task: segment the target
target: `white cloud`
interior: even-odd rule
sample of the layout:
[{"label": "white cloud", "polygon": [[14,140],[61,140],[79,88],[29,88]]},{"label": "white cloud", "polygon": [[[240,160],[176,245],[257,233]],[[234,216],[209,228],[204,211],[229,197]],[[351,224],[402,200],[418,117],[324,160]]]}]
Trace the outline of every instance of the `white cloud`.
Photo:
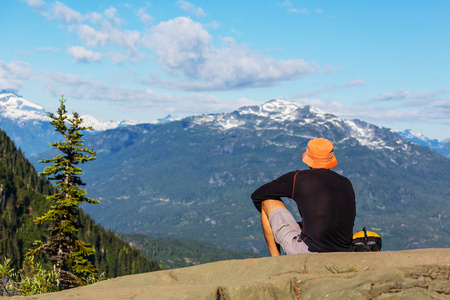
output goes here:
[{"label": "white cloud", "polygon": [[320,94],[325,92],[329,92],[336,91],[339,87],[335,85],[331,85],[333,86],[327,86],[319,90],[312,91],[308,92],[302,92],[294,96],[294,98],[307,98],[319,95]]},{"label": "white cloud", "polygon": [[260,105],[261,103],[261,101],[257,101],[250,99],[246,97],[242,97],[238,99],[236,105],[237,103],[237,108],[238,108],[246,106],[251,106]]},{"label": "white cloud", "polygon": [[47,15],[47,17],[51,19],[58,18],[62,20],[66,23],[75,22],[79,22],[83,21],[84,18],[82,14],[70,8],[64,4],[58,1],[56,1],[52,6],[50,11]]},{"label": "white cloud", "polygon": [[140,34],[138,31],[120,30],[108,21],[102,21],[100,30],[85,24],[79,24],[70,26],[69,30],[77,32],[79,39],[85,43],[87,47],[93,48],[101,46],[103,49],[109,44],[119,46],[120,48],[128,50],[128,56],[133,60],[141,60],[144,56],[140,54],[138,49],[140,38]]},{"label": "white cloud", "polygon": [[[450,110],[450,99],[444,99],[442,100],[437,100],[434,104],[435,106],[443,109]],[[450,117],[449,120],[450,122]]]},{"label": "white cloud", "polygon": [[[112,6],[101,13],[93,12],[83,15],[59,2],[55,2],[51,9],[47,11],[47,15],[61,20],[65,23],[71,23],[68,27],[69,32],[75,32],[82,44],[78,46],[70,46],[67,51],[74,57],[75,62],[100,62],[102,55],[109,57],[116,63],[143,60],[146,55],[140,52],[140,48],[146,48],[156,52],[155,61],[159,67],[174,77],[170,80],[157,78],[140,79],[139,82],[151,85],[157,85],[171,89],[195,91],[238,89],[276,85],[283,81],[297,79],[305,75],[324,71],[314,63],[308,63],[301,59],[279,60],[272,57],[262,55],[243,44],[238,45],[232,38],[223,37],[224,45],[220,48],[216,48],[213,44],[212,37],[202,24],[194,21],[187,17],[179,17],[166,22],[162,22],[146,30],[145,37],[138,31],[121,29],[122,20],[118,16],[118,10]],[[176,4],[186,10],[193,10],[201,14],[202,10],[189,2],[181,0]],[[149,21],[150,16],[142,9],[137,12],[144,21]],[[103,48],[103,55],[94,49],[99,47]],[[217,27],[217,22],[212,25]]]},{"label": "white cloud", "polygon": [[0,60],[0,89],[8,89],[17,90],[21,89],[25,81],[31,80],[35,80],[34,72],[30,65],[26,62],[14,61],[7,63]]},{"label": "white cloud", "polygon": [[353,80],[345,84],[344,87],[349,87],[362,86],[366,86],[365,81],[362,79],[356,79],[354,80]]},{"label": "white cloud", "polygon": [[175,3],[181,8],[181,9],[189,13],[192,13],[197,16],[205,16],[204,10],[187,1],[181,0],[180,0]]},{"label": "white cloud", "polygon": [[83,62],[87,63],[94,62],[101,62],[101,54],[97,52],[93,52],[93,51],[80,46],[72,46],[68,48],[68,53],[72,55],[74,58],[74,62],[76,63]]},{"label": "white cloud", "polygon": [[319,95],[320,94],[328,92],[333,92],[335,91],[344,89],[349,88],[361,86],[366,86],[365,81],[362,79],[355,79],[343,85],[335,85],[327,86],[318,90],[307,92],[303,92],[298,94],[293,97],[296,98],[307,98]]},{"label": "white cloud", "polygon": [[36,9],[39,14],[50,20],[54,20],[57,19],[61,20],[65,23],[77,22],[81,22],[87,18],[84,16],[80,13],[72,9],[66,5],[61,2],[57,1],[53,2],[52,4],[48,4],[41,0],[23,0],[30,6]]},{"label": "white cloud", "polygon": [[33,54],[33,52],[29,51],[25,51],[15,50],[14,53],[15,55],[26,56],[32,56]]},{"label": "white cloud", "polygon": [[406,90],[399,90],[392,93],[384,93],[370,101],[356,103],[356,105],[346,105],[333,101],[328,101],[317,99],[312,99],[307,97],[297,100],[304,105],[311,105],[317,107],[326,112],[334,114],[344,118],[357,118],[369,122],[386,124],[419,122],[441,124],[449,124],[450,116],[450,98],[444,94],[450,93],[450,90],[444,88],[437,91],[423,91],[413,92]]},{"label": "white cloud", "polygon": [[95,12],[94,12],[87,14],[85,17],[86,20],[88,20],[93,23],[98,23],[103,19],[103,15],[101,13]]},{"label": "white cloud", "polygon": [[214,29],[216,29],[221,26],[220,22],[216,21],[217,20],[213,20],[207,24],[205,24],[205,28],[206,27]]},{"label": "white cloud", "polygon": [[275,85],[284,80],[293,80],[305,75],[322,71],[315,63],[308,63],[301,59],[279,60],[272,57],[264,56],[255,51],[250,50],[247,45],[237,45],[233,39],[226,37],[227,45],[219,49],[215,48],[212,43],[212,36],[205,30],[201,24],[193,21],[189,18],[179,17],[159,24],[151,28],[151,34],[143,38],[143,45],[156,52],[155,60],[159,66],[171,74],[179,76],[185,82],[176,82],[164,80],[150,79],[140,81],[149,84],[158,84],[170,88],[176,88],[186,90],[212,90],[235,89]]},{"label": "white cloud", "polygon": [[[398,121],[406,122],[408,121],[446,124],[450,124],[450,97],[446,94],[450,93],[450,89],[442,88],[443,89],[432,91],[417,91],[413,92],[405,89],[400,89],[391,93],[384,93],[368,101],[360,103],[374,112],[375,115],[387,122]],[[369,111],[365,117],[369,120],[371,119]],[[380,105],[380,108],[374,107],[376,105]]]},{"label": "white cloud", "polygon": [[409,99],[419,99],[428,100],[435,97],[441,93],[446,92],[445,90],[437,91],[422,91],[412,92],[405,89],[400,89],[396,91],[391,93],[384,93],[372,99],[373,102],[390,101],[395,101]]},{"label": "white cloud", "polygon": [[285,1],[283,2],[275,4],[278,5],[276,6],[287,8],[288,12],[294,13],[307,14],[311,12],[308,9],[304,8],[301,9],[295,8],[291,1]]},{"label": "white cloud", "polygon": [[29,6],[33,7],[34,8],[39,8],[43,6],[44,4],[45,3],[41,0],[25,0]]},{"label": "white cloud", "polygon": [[97,47],[100,45],[104,48],[107,42],[108,42],[110,38],[108,34],[106,32],[98,31],[94,28],[88,25],[84,24],[78,24],[80,25],[75,25],[70,27],[69,30],[72,31],[76,31],[78,35],[79,39],[85,42],[88,47]]},{"label": "white cloud", "polygon": [[139,9],[138,10],[136,13],[137,15],[144,24],[148,25],[153,21],[153,17],[145,11],[148,8],[144,7]]},{"label": "white cloud", "polygon": [[195,76],[199,71],[198,69],[207,58],[208,54],[212,52],[210,48],[212,38],[206,30],[204,30],[201,24],[193,21],[189,18],[179,17],[159,24],[151,28],[152,33],[143,40],[144,45],[155,51],[157,55],[156,59],[160,66],[169,72],[176,74],[180,70],[188,76]]},{"label": "white cloud", "polygon": [[[326,101],[319,99],[303,98],[296,101],[303,105],[310,105],[318,108],[327,113],[333,114],[345,119],[360,119],[369,122],[380,122],[389,123],[401,121],[405,121],[406,122],[411,121],[411,117],[419,117],[419,111],[407,108],[400,110],[396,110],[395,108],[360,106],[350,106],[334,101]],[[425,116],[422,116],[421,119],[429,118]]]},{"label": "white cloud", "polygon": [[277,2],[277,6],[284,7],[292,7],[292,3],[293,2],[289,1],[286,0],[286,1],[278,3]]},{"label": "white cloud", "polygon": [[104,16],[111,21],[112,21],[115,26],[116,27],[120,27],[123,21],[118,17],[117,16],[117,9],[114,7],[110,7],[104,11]]},{"label": "white cloud", "polygon": [[[84,15],[74,10],[61,2],[56,1],[48,6],[40,6],[38,12],[42,15],[51,20],[59,20],[68,25],[68,31],[76,33],[81,42],[89,48],[93,48],[100,47],[104,48],[109,45],[117,46],[128,51],[126,56],[132,61],[141,60],[146,56],[138,52],[139,42],[141,36],[138,31],[130,30],[123,30],[120,28],[124,21],[118,17],[118,10],[114,7],[110,7],[104,10],[103,13],[91,12]],[[142,18],[147,18],[150,16],[141,15]],[[121,58],[120,62],[124,62]]]},{"label": "white cloud", "polygon": [[[97,100],[105,100],[114,104],[122,106],[122,109],[132,111],[156,111],[168,113],[185,114],[189,115],[210,112],[220,112],[237,108],[236,102],[227,102],[220,99],[213,95],[191,93],[184,95],[176,95],[164,93],[158,93],[150,89],[144,89],[146,90],[126,88],[108,85],[102,82],[90,80],[75,75],[56,72],[45,72],[45,86],[55,97],[64,94],[66,98]],[[237,103],[252,103],[249,101],[241,98]]]},{"label": "white cloud", "polygon": [[300,9],[294,8],[290,8],[289,11],[290,12],[296,13],[305,14],[309,13],[309,10],[305,8]]},{"label": "white cloud", "polygon": [[[262,55],[245,44],[238,44],[231,38],[227,37],[223,38],[223,44],[218,48],[214,46],[212,37],[202,24],[194,21],[187,17],[178,17],[146,29],[143,33],[135,30],[121,29],[123,21],[119,18],[117,8],[111,7],[101,13],[93,12],[83,15],[60,2],[56,2],[44,13],[50,18],[56,18],[67,24],[68,32],[77,34],[81,44],[68,46],[68,53],[74,57],[74,62],[99,62],[105,56],[110,58],[114,63],[124,63],[128,61],[144,60],[146,56],[141,50],[146,51],[150,50],[155,53],[154,60],[159,67],[173,77],[169,79],[153,78],[139,79],[138,82],[150,85],[155,85],[171,89],[191,91],[199,91],[237,89],[272,86],[277,85],[284,81],[295,80],[306,75],[325,71],[312,62],[308,63],[301,59],[280,60],[273,57]],[[186,1],[178,1],[177,4],[184,9],[200,11],[198,7]],[[150,16],[142,9],[137,12],[144,21],[149,21]],[[215,22],[213,26],[219,25]]]},{"label": "white cloud", "polygon": [[125,63],[128,59],[129,58],[121,53],[122,52],[116,51],[112,51],[114,52],[109,52],[102,55],[108,57],[115,63],[120,64],[121,64]]}]

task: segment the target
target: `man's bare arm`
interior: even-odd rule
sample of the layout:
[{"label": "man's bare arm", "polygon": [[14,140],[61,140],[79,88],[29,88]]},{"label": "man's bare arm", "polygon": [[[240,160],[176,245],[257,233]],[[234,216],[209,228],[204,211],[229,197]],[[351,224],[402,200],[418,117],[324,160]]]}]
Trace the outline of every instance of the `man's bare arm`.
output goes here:
[{"label": "man's bare arm", "polygon": [[273,235],[273,231],[270,225],[269,218],[270,214],[277,208],[287,208],[282,201],[269,199],[270,200],[264,200],[262,203],[261,215],[261,219],[263,230],[267,245],[269,249],[271,256],[280,256],[279,246],[276,242]]},{"label": "man's bare arm", "polygon": [[263,231],[269,251],[269,252],[271,256],[279,256],[281,255],[277,245],[274,238],[272,229],[270,225],[268,217],[265,211],[263,210],[262,209],[261,216],[261,220]]}]

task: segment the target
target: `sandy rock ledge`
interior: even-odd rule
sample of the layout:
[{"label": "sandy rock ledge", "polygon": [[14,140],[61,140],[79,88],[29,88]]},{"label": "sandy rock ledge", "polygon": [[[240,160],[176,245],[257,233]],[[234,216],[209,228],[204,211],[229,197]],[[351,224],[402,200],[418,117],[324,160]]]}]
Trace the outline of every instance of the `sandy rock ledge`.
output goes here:
[{"label": "sandy rock ledge", "polygon": [[333,253],[309,254],[251,259],[222,261],[192,267],[126,276],[103,281],[89,286],[48,294],[25,297],[14,297],[13,299],[134,299],[269,299],[450,299],[450,249],[425,249],[401,251],[388,251],[365,253]]}]

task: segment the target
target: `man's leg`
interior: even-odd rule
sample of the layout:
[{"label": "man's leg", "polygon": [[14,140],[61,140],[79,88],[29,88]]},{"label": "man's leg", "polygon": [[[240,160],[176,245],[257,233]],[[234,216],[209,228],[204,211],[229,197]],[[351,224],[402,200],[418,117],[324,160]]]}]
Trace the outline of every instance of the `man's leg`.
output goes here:
[{"label": "man's leg", "polygon": [[269,251],[271,256],[280,256],[279,246],[275,241],[273,234],[273,231],[270,224],[269,219],[271,212],[278,208],[287,208],[282,201],[276,200],[266,200],[262,202],[261,219],[263,231]]},{"label": "man's leg", "polygon": [[302,230],[292,215],[287,209],[283,202],[276,200],[266,200],[262,202],[262,219],[263,229],[266,240],[271,256],[276,256],[280,255],[279,249],[277,249],[277,245],[280,245],[286,254],[293,254],[308,253],[310,252],[308,247],[304,242],[299,239]]}]

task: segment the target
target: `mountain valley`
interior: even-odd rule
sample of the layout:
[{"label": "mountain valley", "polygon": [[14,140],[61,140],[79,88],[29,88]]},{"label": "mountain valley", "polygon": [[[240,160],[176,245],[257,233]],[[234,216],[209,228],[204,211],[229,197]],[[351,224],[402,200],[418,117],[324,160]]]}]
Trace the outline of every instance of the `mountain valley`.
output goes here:
[{"label": "mountain valley", "polygon": [[[449,160],[425,147],[409,142],[390,129],[378,127],[359,120],[344,120],[313,108],[282,100],[272,100],[260,106],[245,107],[230,113],[194,116],[162,124],[143,124],[109,130],[86,138],[85,145],[96,150],[98,159],[84,169],[88,193],[101,201],[100,205],[85,208],[98,222],[117,232],[136,233],[157,237],[185,238],[209,242],[221,247],[265,253],[265,243],[261,231],[259,216],[250,199],[250,195],[258,186],[291,170],[307,168],[300,160],[307,143],[313,137],[326,137],[334,142],[339,165],[333,170],[351,179],[357,198],[357,218],[355,222],[355,232],[364,226],[379,233],[383,237],[384,249],[393,250],[427,247],[446,247],[450,245],[449,224]],[[286,200],[293,211],[292,201]]]},{"label": "mountain valley", "polygon": [[[229,113],[202,115],[151,123],[116,127],[85,136],[85,145],[97,152],[97,160],[83,167],[88,195],[101,201],[99,205],[83,208],[101,224],[117,232],[197,240],[210,243],[223,248],[246,250],[266,254],[258,213],[251,202],[250,195],[260,185],[288,171],[307,168],[300,160],[307,143],[312,137],[325,137],[334,142],[339,165],[334,170],[352,180],[357,197],[357,218],[355,222],[355,232],[364,226],[379,233],[383,238],[383,249],[390,250],[410,249],[424,247],[450,247],[449,221],[449,176],[450,160],[425,147],[408,141],[392,130],[372,125],[360,120],[345,120],[309,106],[302,106],[294,102],[274,99],[259,106],[245,107]],[[45,166],[37,162],[40,158],[53,156],[52,151],[37,155],[34,150],[31,159],[37,169],[42,170]],[[30,143],[11,127],[6,126],[8,134],[17,135],[23,150]],[[32,134],[42,145],[53,138],[36,138],[37,132],[43,132],[47,129],[42,127]],[[0,128],[10,120],[2,115]],[[286,200],[287,206],[295,212],[292,201]]]}]

